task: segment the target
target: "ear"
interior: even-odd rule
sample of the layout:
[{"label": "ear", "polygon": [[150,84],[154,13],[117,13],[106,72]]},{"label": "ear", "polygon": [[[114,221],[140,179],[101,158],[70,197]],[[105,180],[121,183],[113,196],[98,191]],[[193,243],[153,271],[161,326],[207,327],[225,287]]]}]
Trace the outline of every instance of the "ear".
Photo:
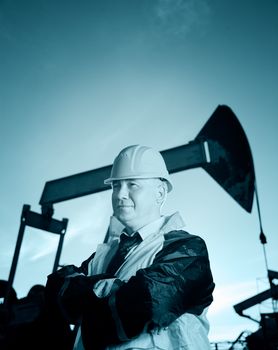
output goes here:
[{"label": "ear", "polygon": [[159,183],[158,183],[156,196],[157,196],[156,200],[159,205],[161,206],[165,202],[167,194],[167,185],[164,181],[160,180],[159,179]]}]

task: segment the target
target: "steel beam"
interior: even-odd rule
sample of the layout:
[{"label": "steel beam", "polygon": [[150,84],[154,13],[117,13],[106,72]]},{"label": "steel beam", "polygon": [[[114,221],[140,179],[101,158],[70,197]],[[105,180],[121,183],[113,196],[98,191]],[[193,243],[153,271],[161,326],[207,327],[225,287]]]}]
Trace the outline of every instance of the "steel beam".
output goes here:
[{"label": "steel beam", "polygon": [[[110,189],[110,186],[103,183],[104,179],[110,176],[112,165],[108,165],[103,167],[69,176],[46,182],[42,194],[39,204],[42,206],[42,211],[45,213],[49,212],[51,216],[51,208],[53,204],[91,194],[103,191]],[[202,166],[206,161],[206,156],[203,142],[197,141],[193,141],[185,145],[172,148],[167,150],[161,151],[161,153],[166,163],[169,173],[175,173],[181,171]]]}]

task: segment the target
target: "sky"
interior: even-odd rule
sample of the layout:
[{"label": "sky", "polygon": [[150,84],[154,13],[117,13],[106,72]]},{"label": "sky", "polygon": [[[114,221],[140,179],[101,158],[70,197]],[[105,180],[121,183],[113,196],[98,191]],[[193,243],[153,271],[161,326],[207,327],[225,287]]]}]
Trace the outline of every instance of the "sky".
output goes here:
[{"label": "sky", "polygon": [[[215,284],[214,301],[208,313],[210,324],[209,341],[234,341],[243,330],[252,332],[258,329],[257,323],[234,313],[234,305],[268,288],[267,268],[278,271],[277,236],[277,179],[278,119],[277,112],[278,90],[278,1],[236,0],[128,0],[108,1],[0,0],[0,162],[1,166],[0,201],[0,279],[8,279],[18,233],[23,204],[31,205],[31,211],[41,212],[39,202],[45,182],[111,164],[118,152],[127,145],[142,144],[162,150],[186,144],[194,139],[219,104],[226,104],[234,111],[247,136],[253,156],[263,228],[267,239],[266,250],[267,266],[259,236],[260,232],[257,208],[254,201],[251,213],[246,212],[200,167],[171,175],[174,186],[163,209],[165,216],[179,211],[186,223],[186,230],[205,239],[208,248]],[[111,190],[55,204],[53,217],[57,219],[68,218],[69,222],[60,260],[61,264],[79,264],[89,256],[103,240],[112,214]],[[26,227],[13,286],[19,298],[26,296],[32,285],[46,283],[47,276],[52,270],[59,236]],[[259,320],[261,312],[272,312],[272,306],[269,300],[244,312]]]}]

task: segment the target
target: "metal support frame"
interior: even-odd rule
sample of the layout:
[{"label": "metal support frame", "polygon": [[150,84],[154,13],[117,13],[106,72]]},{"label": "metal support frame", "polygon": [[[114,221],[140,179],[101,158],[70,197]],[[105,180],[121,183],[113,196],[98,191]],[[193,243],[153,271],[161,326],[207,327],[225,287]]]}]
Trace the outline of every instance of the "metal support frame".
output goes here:
[{"label": "metal support frame", "polygon": [[268,270],[268,276],[271,281],[271,288],[270,288],[251,297],[233,306],[237,314],[241,316],[246,317],[254,321],[259,323],[259,321],[254,319],[247,315],[243,313],[243,311],[266,300],[270,298],[274,300],[278,300],[278,285],[275,285],[272,281],[273,279],[277,279],[278,277],[278,272],[272,270]]},{"label": "metal support frame", "polygon": [[13,284],[16,271],[18,260],[26,226],[28,226],[60,235],[57,251],[56,254],[53,268],[53,272],[57,270],[62,249],[65,234],[67,229],[68,219],[64,219],[60,221],[32,211],[30,209],[30,205],[25,204],[23,207],[21,217],[19,230],[16,244],[15,248],[11,267],[9,275],[7,289],[5,298],[4,303],[6,304],[9,298],[8,297],[10,293]]}]

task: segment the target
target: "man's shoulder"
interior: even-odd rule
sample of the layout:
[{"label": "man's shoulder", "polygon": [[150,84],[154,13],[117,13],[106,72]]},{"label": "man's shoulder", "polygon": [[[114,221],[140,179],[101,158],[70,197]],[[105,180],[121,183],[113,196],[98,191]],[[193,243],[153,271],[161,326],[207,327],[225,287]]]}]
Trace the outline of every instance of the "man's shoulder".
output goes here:
[{"label": "man's shoulder", "polygon": [[187,241],[189,240],[202,239],[200,236],[189,233],[189,232],[182,229],[178,230],[172,230],[165,233],[164,234],[165,243],[169,244],[176,241],[186,240]]},{"label": "man's shoulder", "polygon": [[156,255],[155,262],[162,260],[176,259],[182,257],[188,256],[207,255],[207,251],[205,242],[200,236],[194,235],[184,230],[173,230],[164,234],[164,243],[162,248],[158,254]]}]

